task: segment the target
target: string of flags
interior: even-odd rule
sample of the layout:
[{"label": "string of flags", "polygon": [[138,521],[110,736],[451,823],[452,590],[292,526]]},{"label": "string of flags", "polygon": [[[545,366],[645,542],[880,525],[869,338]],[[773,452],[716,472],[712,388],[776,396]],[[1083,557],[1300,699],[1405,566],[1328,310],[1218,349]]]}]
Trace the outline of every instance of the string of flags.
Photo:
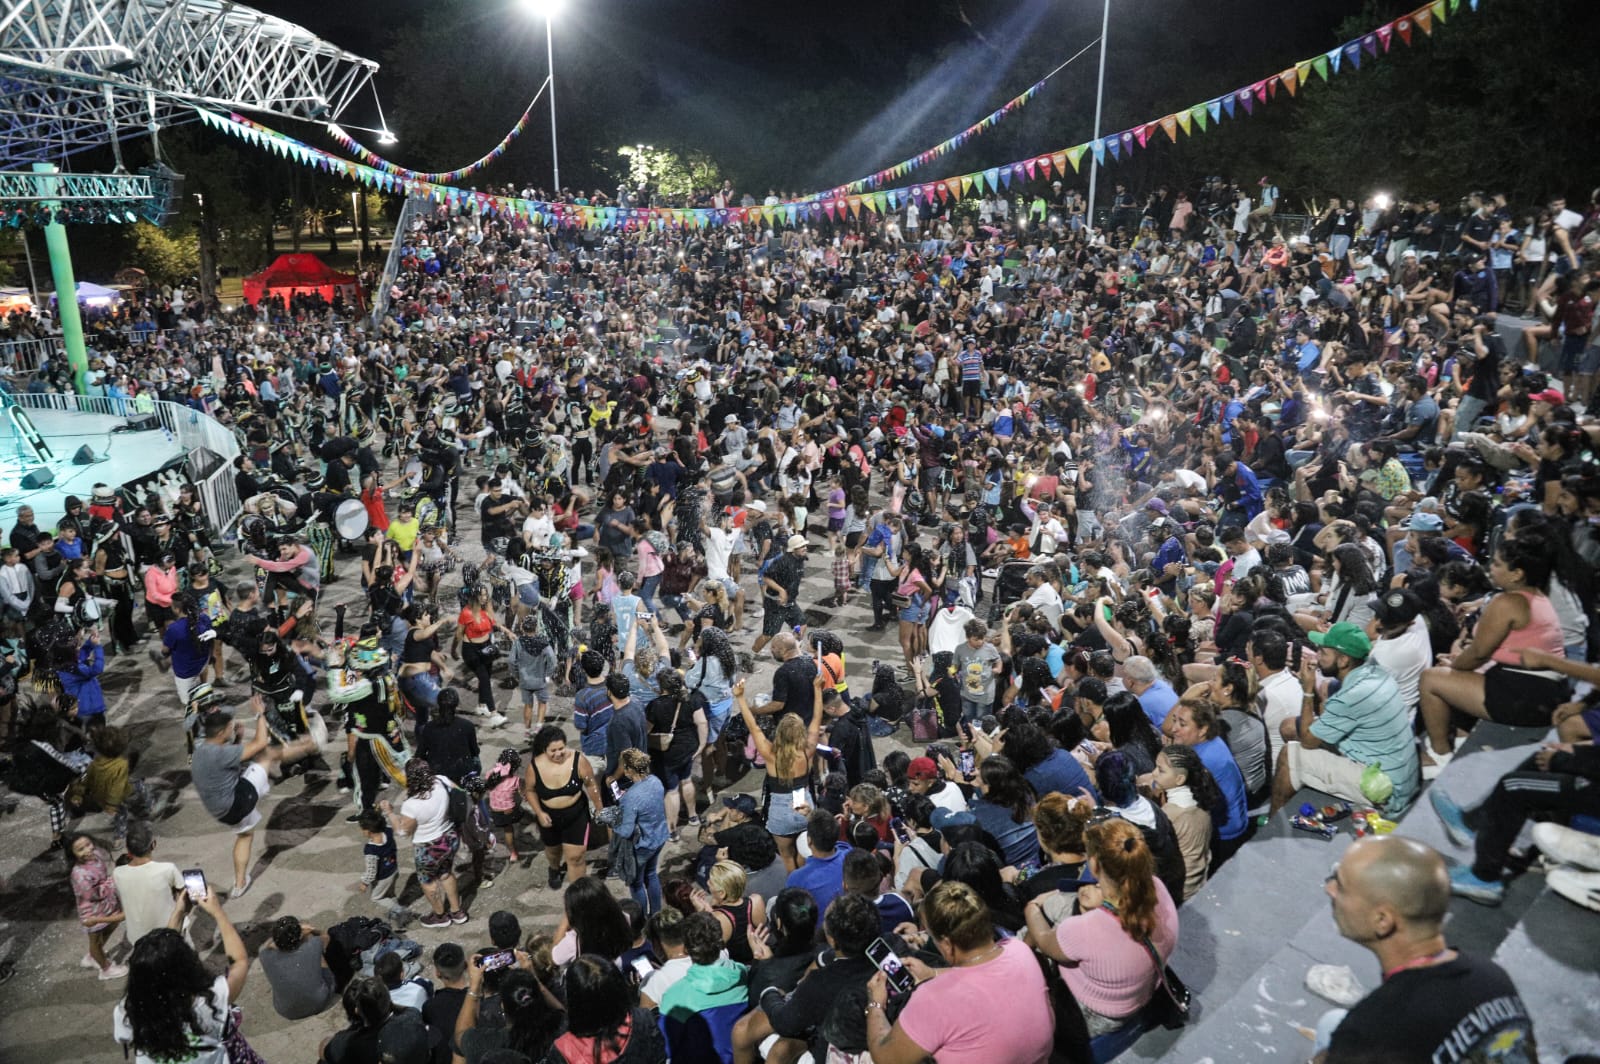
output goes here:
[{"label": "string of flags", "polygon": [[363,146],[335,123],[328,124],[327,132],[344,150],[367,165],[390,174],[408,179],[447,184],[452,184],[463,180],[502,157],[513,140],[524,131],[531,118],[533,110],[544,90],[543,85],[512,128],[488,153],[466,166],[451,171],[439,172],[412,171],[392,163]]},{"label": "string of flags", "polygon": [[235,114],[228,117],[196,106],[195,111],[205,125],[327,173],[358,181],[366,187],[555,226],[606,229],[702,228],[727,225],[795,226],[859,216],[862,210],[882,215],[916,202],[931,204],[1010,188],[1013,183],[1077,171],[1086,154],[1098,165],[1121,160],[1149,146],[1159,131],[1176,143],[1179,132],[1187,136],[1253,111],[1285,92],[1292,97],[1315,76],[1325,82],[1345,70],[1359,71],[1362,62],[1388,53],[1395,39],[1410,47],[1417,29],[1427,36],[1466,7],[1476,13],[1480,0],[1432,0],[1424,5],[1342,45],[1284,69],[1270,77],[1168,115],[1092,141],[983,170],[906,187],[841,194],[830,192],[771,205],[721,208],[619,208],[533,200],[458,189],[391,165],[387,168],[347,161]]}]

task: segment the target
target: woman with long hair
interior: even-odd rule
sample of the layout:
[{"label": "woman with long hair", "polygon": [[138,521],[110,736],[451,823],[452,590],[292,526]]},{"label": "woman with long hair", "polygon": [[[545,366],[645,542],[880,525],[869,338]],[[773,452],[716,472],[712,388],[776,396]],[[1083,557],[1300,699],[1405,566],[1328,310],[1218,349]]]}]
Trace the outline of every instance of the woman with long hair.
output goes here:
[{"label": "woman with long hair", "polygon": [[496,617],[491,601],[491,590],[487,583],[467,585],[461,589],[461,605],[454,634],[453,652],[476,678],[478,705],[477,714],[486,717],[488,727],[499,727],[505,723],[505,718],[496,712],[494,690],[491,672],[493,663],[492,638],[498,630],[513,639],[516,634]]},{"label": "woman with long hair", "polygon": [[1023,929],[1022,903],[1013,887],[1005,881],[1002,871],[1002,860],[989,846],[977,841],[961,841],[951,848],[941,867],[941,877],[943,881],[963,883],[973,889],[987,906],[997,928],[1011,934],[1019,933]]},{"label": "woman with long hair", "polygon": [[1125,690],[1109,695],[1102,710],[1111,749],[1122,753],[1127,756],[1137,775],[1143,775],[1153,770],[1156,757],[1162,746],[1161,738],[1135,695]]},{"label": "woman with long hair", "polygon": [[508,1050],[535,1061],[545,1061],[563,1027],[563,1012],[559,1003],[542,984],[533,970],[530,956],[519,949],[515,952],[517,966],[504,974],[499,983],[498,995],[505,1021],[503,1025],[478,1025],[479,1003],[483,996],[484,972],[476,957],[467,966],[469,986],[456,1020],[454,1043],[460,1048],[452,1057],[453,1064],[475,1064],[493,1050]]},{"label": "woman with long hair", "polygon": [[135,943],[129,960],[127,992],[113,1012],[113,1038],[133,1051],[134,1064],[228,1064],[229,1055],[222,1043],[231,1022],[230,1003],[237,1001],[246,983],[250,962],[246,947],[216,895],[208,890],[194,905],[214,918],[228,964],[224,976],[213,975],[178,930],[163,928],[148,932]]},{"label": "woman with long hair", "polygon": [[612,961],[602,956],[586,955],[578,957],[566,972],[564,983],[567,1013],[567,1031],[556,1040],[554,1053],[566,1064],[649,1064],[666,1059],[666,1047],[661,1031],[650,1012],[636,1005],[626,979]]},{"label": "woman with long hair", "polygon": [[1085,831],[1089,868],[1098,882],[1078,888],[1080,914],[1050,926],[1037,899],[1026,906],[1028,933],[1035,948],[1061,965],[1061,975],[1083,1013],[1091,1038],[1121,1029],[1147,1005],[1155,993],[1165,963],[1176,948],[1179,928],[1176,908],[1166,886],[1156,877],[1154,860],[1138,827],[1118,817],[1091,824]]},{"label": "woman with long hair", "polygon": [[712,624],[701,630],[698,646],[699,659],[685,671],[684,679],[690,690],[699,692],[706,700],[707,733],[705,745],[698,756],[702,779],[709,789],[725,785],[726,752],[719,741],[733,709],[732,687],[737,669],[737,661],[727,631]]},{"label": "woman with long hair", "polygon": [[1225,802],[1215,780],[1192,747],[1174,743],[1163,748],[1156,761],[1153,779],[1161,793],[1162,807],[1173,827],[1184,862],[1186,872],[1182,900],[1188,901],[1206,882],[1211,859],[1210,844],[1214,822],[1219,822],[1225,817]]},{"label": "woman with long hair", "polygon": [[1032,787],[1009,759],[997,754],[986,759],[980,764],[976,785],[977,794],[972,802],[971,810],[979,825],[991,834],[1002,847],[1002,856],[1006,864],[1018,867],[1036,861],[1039,855],[1037,835],[1033,826],[1033,809],[1035,797]]},{"label": "woman with long hair", "polygon": [[530,748],[532,755],[524,775],[523,795],[534,815],[548,865],[548,887],[558,890],[564,877],[570,885],[585,875],[587,870],[586,858],[591,828],[591,809],[602,809],[602,801],[595,773],[586,755],[567,746],[565,735],[561,725],[547,724],[536,732]]},{"label": "woman with long hair", "polygon": [[[773,837],[786,868],[791,872],[800,866],[796,840],[807,827],[806,817],[797,807],[816,808],[811,792],[811,769],[814,751],[820,736],[822,719],[821,698],[816,698],[814,714],[808,727],[796,714],[782,714],[772,739],[767,739],[745,697],[745,680],[741,679],[732,688],[733,699],[766,766],[762,788],[766,809],[766,827]],[[825,680],[820,674],[814,681],[819,692]]]},{"label": "woman with long hair", "polygon": [[406,797],[398,811],[385,799],[375,806],[387,819],[396,835],[411,836],[417,878],[433,911],[419,922],[424,926],[435,928],[466,923],[468,918],[461,901],[454,869],[454,860],[461,841],[456,827],[449,818],[449,792],[453,784],[436,774],[426,760],[414,757],[405,766]]},{"label": "woman with long hair", "polygon": [[1347,542],[1334,547],[1328,556],[1329,577],[1323,597],[1322,609],[1295,614],[1295,621],[1307,632],[1325,629],[1325,625],[1347,621],[1365,629],[1373,619],[1370,600],[1379,589],[1379,583],[1363,548],[1356,542]]},{"label": "woman with long hair", "polygon": [[[652,768],[664,786],[667,823],[672,839],[677,840],[680,803],[687,812],[689,825],[697,830],[700,822],[695,810],[695,789],[692,773],[694,759],[705,746],[709,727],[704,709],[695,704],[681,674],[669,667],[663,667],[655,676],[660,695],[645,706],[645,716],[652,744],[651,756]],[[656,736],[664,736],[665,749],[659,747]]]},{"label": "woman with long hair", "polygon": [[821,916],[811,893],[801,888],[786,887],[775,896],[767,907],[767,924],[752,926],[748,938],[754,960],[749,979],[751,1009],[758,1008],[765,988],[776,987],[785,993],[793,989],[813,963],[819,950],[816,940],[816,928]]},{"label": "woman with long hair", "polygon": [[629,920],[601,879],[593,876],[583,876],[569,885],[563,897],[563,916],[556,930],[552,958],[557,965],[568,964],[583,953],[604,957],[613,963],[634,944]]},{"label": "woman with long hair", "polygon": [[898,581],[896,591],[897,601],[905,603],[898,608],[898,634],[908,673],[914,676],[916,672],[916,661],[925,649],[927,631],[926,626],[930,615],[929,602],[932,592],[928,574],[929,565],[926,553],[917,543],[908,540],[905,544],[896,577]]},{"label": "woman with long hair", "polygon": [[1549,727],[1556,707],[1568,700],[1569,683],[1558,670],[1523,666],[1523,651],[1532,650],[1566,660],[1561,621],[1544,589],[1549,586],[1553,568],[1546,544],[1531,538],[1503,539],[1490,567],[1490,578],[1502,591],[1485,606],[1468,644],[1442,664],[1424,671],[1419,688],[1421,713],[1427,732],[1422,777],[1432,780],[1452,757],[1456,714],[1524,727]]}]

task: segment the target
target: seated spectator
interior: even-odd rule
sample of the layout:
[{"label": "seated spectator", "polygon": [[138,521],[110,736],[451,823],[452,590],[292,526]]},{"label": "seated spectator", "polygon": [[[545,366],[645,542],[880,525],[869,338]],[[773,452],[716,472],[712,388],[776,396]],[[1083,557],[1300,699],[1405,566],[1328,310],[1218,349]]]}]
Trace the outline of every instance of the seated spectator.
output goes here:
[{"label": "seated spectator", "polygon": [[[1034,810],[1034,825],[1038,836],[1043,867],[1036,873],[1023,879],[1018,888],[1021,900],[1025,902],[1048,892],[1056,892],[1069,898],[1074,895],[1086,869],[1086,857],[1083,834],[1094,808],[1092,803],[1080,797],[1053,792],[1040,799]],[[1014,875],[1016,869],[1006,869]]]},{"label": "seated spectator", "polygon": [[274,1009],[283,1019],[296,1020],[318,1014],[331,1004],[337,994],[335,974],[329,967],[325,954],[329,943],[328,934],[302,922],[295,916],[283,916],[273,923],[270,941],[260,950],[258,958],[272,991]]},{"label": "seated spectator", "polygon": [[804,864],[789,875],[786,886],[806,889],[817,902],[820,915],[843,888],[843,857],[852,850],[850,846],[839,841],[840,826],[834,815],[823,810],[815,810],[807,819],[807,841],[811,852]]},{"label": "seated spectator", "polygon": [[[455,1027],[453,1064],[480,1064],[492,1051],[509,1049],[537,1062],[545,1060],[563,1026],[563,1006],[533,975],[531,957],[517,950],[516,967],[505,972],[499,984],[499,998],[503,1013],[503,1023],[479,1023],[479,1006],[484,994],[485,976],[481,956],[473,958],[468,967],[468,990],[460,1008]],[[613,973],[622,978],[612,965]]]},{"label": "seated spectator", "polygon": [[[935,805],[926,795],[913,793],[903,803],[901,820],[903,836],[897,839],[893,853],[894,867],[893,887],[920,899],[922,891],[920,884],[921,872],[935,870],[941,862],[940,837],[933,829],[932,820],[936,812]],[[953,785],[949,785],[950,790],[960,792]]]},{"label": "seated spectator", "polygon": [[[1001,750],[1022,774],[1032,788],[1035,795],[1040,797],[1053,793],[1076,795],[1082,790],[1087,790],[1097,804],[1099,798],[1092,781],[1071,752],[1054,746],[1044,729],[1030,723],[1019,723],[1007,728]],[[982,731],[974,731],[974,744],[982,758],[992,745]]]},{"label": "seated spectator", "polygon": [[1000,855],[991,845],[975,840],[954,841],[941,868],[942,881],[963,883],[974,890],[994,918],[997,936],[1017,933],[1024,927],[1022,904],[1013,886],[1005,880]]},{"label": "seated spectator", "polygon": [[590,953],[617,960],[630,948],[632,941],[628,921],[615,899],[606,888],[603,881],[593,876],[584,876],[568,886],[563,897],[563,917],[556,931],[553,958],[558,965],[568,964],[581,953]]},{"label": "seated spectator", "polygon": [[880,891],[884,881],[884,859],[874,852],[858,848],[846,856],[843,875],[843,887],[846,892],[860,893],[873,900],[880,913],[880,924],[883,935],[891,935],[900,924],[914,921],[915,915],[910,902],[903,896],[893,891]]},{"label": "seated spectator", "polygon": [[1373,952],[1384,975],[1380,984],[1349,1011],[1333,1010],[1317,1024],[1318,1033],[1331,1029],[1331,1038],[1317,1046],[1324,1064],[1347,1064],[1377,1060],[1423,1060],[1534,1059],[1534,1026],[1510,977],[1492,961],[1450,948],[1442,931],[1450,900],[1450,879],[1441,855],[1420,842],[1399,836],[1359,838],[1347,849],[1327,883],[1335,924],[1343,935]]},{"label": "seated spectator", "polygon": [[907,785],[910,793],[927,797],[935,807],[947,809],[951,812],[965,812],[969,805],[959,786],[943,778],[937,765],[932,758],[924,756],[912,759],[907,768]]},{"label": "seated spectator", "polygon": [[780,1039],[768,1052],[767,1060],[794,1060],[808,1050],[814,1061],[867,1053],[867,985],[878,969],[866,955],[868,947],[881,935],[879,916],[867,895],[848,892],[834,900],[821,924],[828,949],[818,955],[817,964],[788,992],[779,986],[751,987],[760,1006],[739,1021],[733,1032],[734,1064],[755,1064],[757,1047],[772,1034]]},{"label": "seated spectator", "polygon": [[1156,877],[1154,860],[1140,832],[1131,823],[1116,818],[1090,825],[1085,833],[1090,871],[1098,882],[1079,886],[1079,913],[1051,927],[1037,898],[1025,909],[1030,939],[1041,952],[1062,966],[1061,974],[1084,1017],[1090,1038],[1121,1029],[1134,1020],[1154,995],[1166,962],[1177,946],[1179,926],[1176,907],[1165,885]]},{"label": "seated spectator", "polygon": [[[1096,766],[1096,776],[1107,807],[1140,829],[1156,863],[1157,874],[1175,898],[1181,894],[1186,877],[1186,868],[1173,824],[1165,812],[1156,804],[1139,793],[1137,781],[1131,772],[1127,759],[1114,751],[1102,756]],[[1181,704],[1173,713],[1183,713],[1188,707]]]},{"label": "seated spectator", "polygon": [[1176,743],[1166,747],[1158,757],[1152,781],[1160,794],[1162,810],[1171,822],[1186,871],[1181,901],[1188,901],[1206,881],[1211,863],[1210,845],[1213,832],[1213,816],[1219,816],[1224,808],[1224,800],[1211,775],[1192,748]]},{"label": "seated spectator", "polygon": [[751,934],[752,951],[756,959],[749,976],[749,1004],[752,1009],[758,1008],[760,995],[768,988],[775,988],[785,993],[793,989],[816,960],[819,950],[816,940],[817,915],[814,899],[805,890],[786,888],[768,904],[768,920],[766,928],[753,928]]},{"label": "seated spectator", "polygon": [[666,990],[660,1002],[660,1029],[666,1039],[669,1053],[674,1059],[691,1060],[728,1059],[732,1051],[732,1029],[747,1005],[746,966],[724,959],[722,929],[712,914],[700,912],[690,915],[684,923],[684,941],[691,963],[684,976]]},{"label": "seated spectator", "polygon": [[374,965],[374,975],[382,981],[390,994],[391,1002],[398,1008],[415,1008],[420,1012],[432,996],[432,984],[424,978],[406,978],[405,963],[399,953],[391,951],[380,955]]},{"label": "seated spectator", "polygon": [[365,1064],[387,1060],[419,1064],[429,1058],[428,1037],[421,1016],[416,1010],[395,1008],[382,981],[374,977],[357,976],[344,989],[342,1001],[349,1025],[324,1041],[319,1059],[324,1064]]},{"label": "seated spectator", "polygon": [[[1248,811],[1248,796],[1244,776],[1220,732],[1219,710],[1209,699],[1187,696],[1170,712],[1163,730],[1169,741],[1188,745],[1197,752],[1217,783],[1226,800],[1227,816],[1216,825],[1219,842],[1214,849],[1214,862],[1220,864],[1246,841],[1253,827]],[[1281,805],[1274,790],[1274,810]]]},{"label": "seated spectator", "polygon": [[886,976],[877,972],[868,983],[867,1038],[874,1064],[917,1064],[932,1056],[942,1064],[988,1064],[1000,1060],[1013,1064],[1043,1064],[1051,1058],[1053,1047],[1053,1010],[1043,975],[1031,950],[1018,938],[996,941],[990,912],[972,889],[960,883],[944,883],[935,888],[921,904],[920,915],[929,941],[949,967],[936,970],[909,956],[902,961],[918,983],[892,1025],[885,1014],[890,992]]},{"label": "seated spectator", "polygon": [[453,1038],[457,1020],[468,991],[467,964],[465,952],[459,944],[447,942],[435,947],[431,956],[434,968],[433,993],[422,1009],[423,1019],[431,1032],[440,1032],[442,1036],[440,1051],[435,1053],[435,1062],[448,1061],[451,1055],[449,1046]]},{"label": "seated spectator", "polygon": [[766,923],[765,900],[758,896],[747,896],[745,871],[742,866],[730,860],[716,862],[708,876],[708,892],[695,894],[697,908],[712,914],[719,924],[728,957],[737,962],[748,965],[753,961],[749,943],[749,931]]},{"label": "seated spectator", "polygon": [[714,864],[723,859],[735,861],[745,869],[747,894],[774,897],[784,886],[788,873],[773,838],[761,821],[755,798],[747,793],[723,796],[720,804],[706,816],[699,833],[702,849],[697,864],[697,879],[704,885],[706,874]]},{"label": "seated spectator", "polygon": [[[1374,804],[1393,817],[1408,808],[1419,787],[1417,755],[1408,712],[1393,677],[1371,659],[1372,644],[1363,630],[1343,621],[1324,631],[1310,632],[1310,640],[1320,648],[1314,662],[1307,658],[1302,667],[1303,705],[1299,719],[1283,722],[1282,734],[1286,742],[1277,767],[1272,804],[1274,812],[1286,804],[1300,787],[1312,787],[1348,801]],[[1314,679],[1317,672],[1340,681],[1339,691],[1327,698],[1319,715]],[[1389,783],[1378,790],[1365,776],[1368,766],[1378,766]]]},{"label": "seated spectator", "polygon": [[1039,855],[1037,837],[1032,824],[1034,797],[1033,789],[1009,759],[999,755],[986,758],[980,765],[976,782],[977,796],[973,801],[971,811],[980,827],[989,832],[1001,844],[1004,863],[1020,867],[1037,863]]},{"label": "seated spectator", "polygon": [[[654,1064],[667,1058],[667,1047],[655,1020],[646,1009],[635,1006],[629,984],[613,963],[591,954],[579,957],[568,969],[564,979],[567,1031],[556,1040],[554,1054],[544,1059],[550,1064]],[[530,1055],[531,1060],[541,1060],[537,1055]]]},{"label": "seated spectator", "polygon": [[687,916],[674,906],[668,905],[648,919],[646,932],[660,965],[641,983],[639,996],[641,1004],[646,1008],[655,1009],[664,993],[686,973],[691,964],[683,939],[684,922]]}]

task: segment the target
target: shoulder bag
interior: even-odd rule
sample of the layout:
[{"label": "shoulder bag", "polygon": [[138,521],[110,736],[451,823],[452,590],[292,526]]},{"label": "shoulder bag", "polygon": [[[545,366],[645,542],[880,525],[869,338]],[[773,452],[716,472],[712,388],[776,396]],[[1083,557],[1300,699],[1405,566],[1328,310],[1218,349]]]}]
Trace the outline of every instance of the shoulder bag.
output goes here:
[{"label": "shoulder bag", "polygon": [[675,734],[677,723],[683,707],[683,699],[678,699],[675,704],[674,713],[671,724],[666,732],[651,732],[648,737],[651,751],[664,752],[670,748]]}]

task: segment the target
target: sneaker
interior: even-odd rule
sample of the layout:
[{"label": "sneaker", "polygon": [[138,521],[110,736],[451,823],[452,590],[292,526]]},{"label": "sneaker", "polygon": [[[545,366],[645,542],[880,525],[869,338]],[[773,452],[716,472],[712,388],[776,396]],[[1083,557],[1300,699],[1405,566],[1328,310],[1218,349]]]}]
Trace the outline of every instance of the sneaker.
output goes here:
[{"label": "sneaker", "polygon": [[564,870],[557,868],[552,868],[548,870],[547,884],[550,889],[560,889],[564,878]]},{"label": "sneaker", "polygon": [[108,981],[125,978],[129,972],[126,966],[118,964],[112,964],[100,970],[98,976],[99,981]]},{"label": "sneaker", "polygon": [[1479,879],[1468,865],[1456,865],[1449,869],[1450,888],[1452,894],[1485,906],[1499,906],[1503,900],[1505,891],[1505,883],[1497,881],[1492,882]]},{"label": "sneaker", "polygon": [[421,926],[431,928],[439,928],[451,926],[452,922],[451,916],[446,913],[429,913],[421,918],[419,922]]},{"label": "sneaker", "polygon": [[1574,903],[1594,911],[1600,911],[1600,872],[1579,871],[1571,868],[1557,868],[1547,874],[1547,883],[1554,892]]},{"label": "sneaker", "polygon": [[1433,808],[1439,817],[1451,842],[1458,847],[1467,848],[1472,847],[1476,832],[1466,823],[1464,810],[1439,787],[1435,786],[1429,790],[1429,798]]},{"label": "sneaker", "polygon": [[1533,839],[1538,848],[1547,858],[1559,864],[1591,871],[1600,871],[1600,836],[1552,823],[1538,823],[1533,826]]},{"label": "sneaker", "polygon": [[1316,964],[1308,970],[1305,979],[1306,988],[1321,997],[1344,1008],[1352,1008],[1367,994],[1350,968],[1344,965]]},{"label": "sneaker", "polygon": [[458,925],[467,923],[470,919],[468,915],[465,911],[458,910],[449,914],[448,919],[450,923]]},{"label": "sneaker", "polygon": [[86,954],[79,960],[79,966],[88,970],[99,970],[100,966],[90,954]]},{"label": "sneaker", "polygon": [[507,719],[504,715],[497,713],[485,713],[480,711],[479,716],[484,718],[484,722],[485,726],[492,729],[500,727],[506,723]]},{"label": "sneaker", "polygon": [[229,895],[230,900],[244,896],[249,890],[253,883],[253,877],[247,874],[244,883],[233,888]]},{"label": "sneaker", "polygon": [[1440,775],[1454,757],[1454,752],[1443,754],[1436,753],[1427,748],[1425,743],[1424,748],[1425,755],[1431,759],[1431,764],[1424,763],[1421,767],[1421,773],[1423,781],[1432,781]]}]

